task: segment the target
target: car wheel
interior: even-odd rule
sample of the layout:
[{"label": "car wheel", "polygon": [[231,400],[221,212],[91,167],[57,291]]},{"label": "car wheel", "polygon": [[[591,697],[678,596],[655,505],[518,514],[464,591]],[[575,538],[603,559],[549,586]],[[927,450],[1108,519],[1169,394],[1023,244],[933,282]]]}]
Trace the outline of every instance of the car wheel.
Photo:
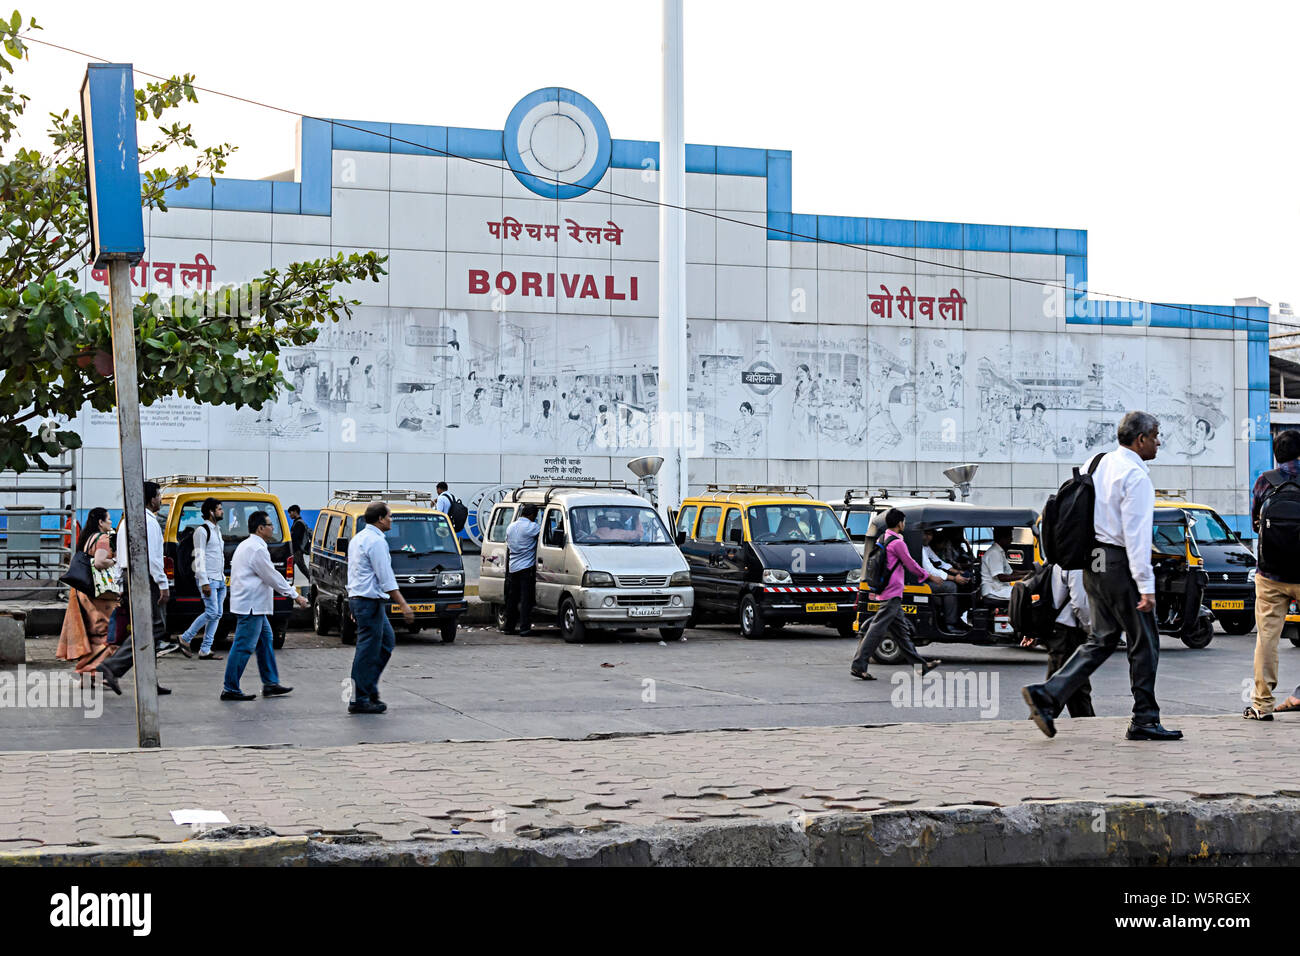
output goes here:
[{"label": "car wheel", "polygon": [[879,664],[892,665],[902,662],[904,658],[901,644],[894,638],[886,636],[879,644],[872,656]]},{"label": "car wheel", "polygon": [[341,640],[344,645],[355,645],[357,640],[356,622],[352,617],[349,609],[344,608],[340,615],[340,630]]},{"label": "car wheel", "polygon": [[846,639],[858,637],[858,633],[854,628],[854,620],[851,618],[836,625],[836,629],[839,636]]},{"label": "car wheel", "polygon": [[680,641],[684,635],[685,627],[660,627],[659,632],[660,636],[665,642]]},{"label": "car wheel", "polygon": [[318,636],[325,636],[329,634],[333,623],[324,606],[324,601],[319,595],[315,588],[312,588],[312,612],[314,631]]},{"label": "car wheel", "polygon": [[492,603],[491,608],[492,614],[495,626],[498,631],[504,633],[506,629],[507,621],[507,612],[504,604]]},{"label": "car wheel", "polygon": [[1243,635],[1250,632],[1255,626],[1254,614],[1240,613],[1226,614],[1221,618],[1220,622],[1225,632],[1230,635]]},{"label": "car wheel", "polygon": [[284,645],[287,633],[288,622],[287,618],[272,624],[273,635],[272,646],[274,650],[280,650]]},{"label": "car wheel", "polygon": [[571,644],[584,642],[586,635],[586,629],[578,614],[575,602],[570,598],[566,597],[561,601],[559,609],[559,619],[561,634],[564,641]]},{"label": "car wheel", "polygon": [[1192,632],[1181,636],[1182,642],[1188,647],[1194,649],[1203,649],[1211,643],[1214,634],[1212,621],[1205,619],[1201,619]]},{"label": "car wheel", "polygon": [[454,618],[440,624],[440,634],[442,643],[449,644],[455,641],[457,630],[457,620]]},{"label": "car wheel", "polygon": [[741,636],[747,639],[758,639],[764,636],[766,625],[763,617],[761,608],[753,595],[747,595],[742,598],[739,608],[739,617]]}]

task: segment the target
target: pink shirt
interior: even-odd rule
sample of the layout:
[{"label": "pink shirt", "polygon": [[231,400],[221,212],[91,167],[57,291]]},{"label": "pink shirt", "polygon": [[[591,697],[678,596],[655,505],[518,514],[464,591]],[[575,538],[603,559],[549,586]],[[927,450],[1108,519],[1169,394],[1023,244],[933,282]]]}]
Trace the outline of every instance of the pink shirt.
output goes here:
[{"label": "pink shirt", "polygon": [[921,565],[914,560],[909,551],[902,536],[892,531],[887,531],[885,537],[887,553],[889,557],[887,566],[892,569],[889,583],[880,594],[874,596],[876,600],[885,601],[903,595],[906,571],[910,571],[920,581],[927,581],[930,576]]}]

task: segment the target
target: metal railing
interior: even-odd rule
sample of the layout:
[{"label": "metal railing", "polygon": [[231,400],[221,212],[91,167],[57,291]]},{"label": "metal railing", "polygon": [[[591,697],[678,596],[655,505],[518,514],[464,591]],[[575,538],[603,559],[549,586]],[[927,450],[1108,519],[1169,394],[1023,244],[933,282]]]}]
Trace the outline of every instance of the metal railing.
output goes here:
[{"label": "metal railing", "polygon": [[[66,596],[66,587],[59,580],[67,571],[75,545],[76,516],[73,498],[76,488],[75,467],[70,454],[34,475],[31,470],[21,475],[12,472],[0,473],[0,494],[58,496],[59,506],[37,504],[29,505],[19,504],[0,506],[0,593],[0,599],[29,599],[35,595],[57,600]],[[28,482],[32,477],[40,478],[40,483]]]},{"label": "metal railing", "polygon": [[1270,408],[1273,411],[1290,412],[1300,412],[1300,399],[1274,397],[1270,397]]}]

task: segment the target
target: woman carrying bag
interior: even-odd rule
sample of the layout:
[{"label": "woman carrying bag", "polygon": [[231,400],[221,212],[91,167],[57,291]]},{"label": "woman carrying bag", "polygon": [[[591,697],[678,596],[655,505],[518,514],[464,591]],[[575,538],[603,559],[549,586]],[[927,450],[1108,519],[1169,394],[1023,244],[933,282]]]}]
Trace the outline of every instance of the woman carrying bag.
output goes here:
[{"label": "woman carrying bag", "polygon": [[78,543],[78,552],[88,555],[95,594],[94,598],[75,587],[69,587],[69,598],[56,654],[57,658],[76,662],[76,671],[80,674],[92,673],[112,650],[107,641],[110,616],[118,605],[120,588],[116,576],[115,556],[110,541],[112,528],[106,508],[94,508],[89,512],[85,526]]}]

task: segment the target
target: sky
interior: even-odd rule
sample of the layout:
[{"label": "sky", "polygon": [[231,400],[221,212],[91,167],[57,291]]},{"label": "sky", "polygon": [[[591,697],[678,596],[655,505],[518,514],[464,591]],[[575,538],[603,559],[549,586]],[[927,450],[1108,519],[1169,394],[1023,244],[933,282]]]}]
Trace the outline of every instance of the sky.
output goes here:
[{"label": "sky", "polygon": [[[1300,32],[1300,4],[1160,2],[881,2],[685,0],[685,129],[690,143],[792,149],[794,212],[1088,229],[1091,290],[1154,301],[1221,305],[1246,295],[1300,306],[1300,136],[1294,44]],[[659,2],[486,0],[445,2],[137,4],[110,18],[101,3],[47,0],[18,7],[45,28],[34,36],[156,74],[195,73],[199,84],[301,113],[325,117],[499,129],[520,97],[545,85],[571,87],[595,102],[616,138],[655,140],[661,133],[661,10]],[[294,116],[205,94],[185,115],[202,143],[237,143],[227,176],[259,178],[294,167]],[[32,97],[28,130],[41,131],[46,111],[74,108],[86,58],[36,45],[12,81]]]}]

